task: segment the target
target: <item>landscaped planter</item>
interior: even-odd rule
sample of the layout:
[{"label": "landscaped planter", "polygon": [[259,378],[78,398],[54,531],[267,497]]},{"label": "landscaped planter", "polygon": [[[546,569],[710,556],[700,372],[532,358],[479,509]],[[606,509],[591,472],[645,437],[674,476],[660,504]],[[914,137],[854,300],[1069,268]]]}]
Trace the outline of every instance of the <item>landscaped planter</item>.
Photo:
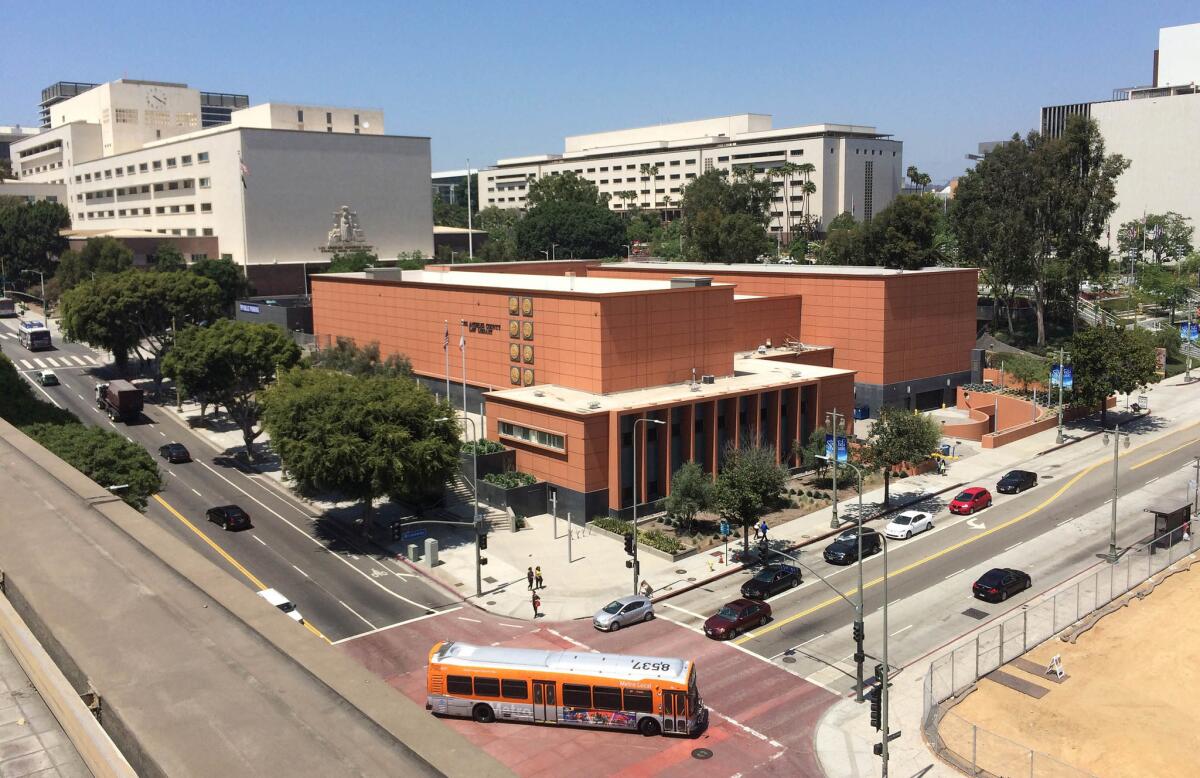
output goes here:
[{"label": "landscaped planter", "polygon": [[[639,554],[645,553],[658,558],[674,562],[694,555],[699,552],[699,548],[692,548],[673,554],[639,542],[638,544]],[[591,531],[611,538],[618,542],[624,543],[623,536],[598,526],[589,521]]]},{"label": "landscaped planter", "polygon": [[478,465],[478,476],[481,480],[485,475],[512,471],[516,470],[515,455],[515,449],[506,449],[502,451],[475,455],[460,453],[460,470],[469,480],[473,474],[473,466]]},{"label": "landscaped planter", "polygon": [[517,518],[526,518],[547,512],[546,482],[539,482],[529,485],[514,487],[506,489],[486,481],[481,478],[477,482],[479,501],[500,510],[511,509]]}]

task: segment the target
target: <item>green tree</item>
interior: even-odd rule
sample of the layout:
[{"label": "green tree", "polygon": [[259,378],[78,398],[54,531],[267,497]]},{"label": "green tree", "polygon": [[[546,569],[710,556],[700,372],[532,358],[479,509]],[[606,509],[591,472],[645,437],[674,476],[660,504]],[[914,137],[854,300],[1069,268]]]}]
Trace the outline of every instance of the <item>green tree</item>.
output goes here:
[{"label": "green tree", "polygon": [[255,460],[254,442],[263,432],[257,428],[260,414],[258,395],[271,382],[278,371],[289,369],[300,360],[301,352],[288,333],[276,325],[221,319],[206,327],[188,327],[180,332],[176,343],[163,360],[162,372],[172,376],[182,390],[224,407],[241,430],[247,454]]},{"label": "green tree", "polygon": [[1170,318],[1174,320],[1176,306],[1185,305],[1189,299],[1191,278],[1182,274],[1153,264],[1139,270],[1136,277],[1137,291],[1157,305],[1170,308]]},{"label": "green tree", "polygon": [[399,354],[392,354],[385,358],[381,357],[379,343],[373,342],[359,348],[351,338],[338,337],[333,345],[321,348],[309,355],[305,360],[310,367],[332,370],[358,376],[412,377],[411,363],[406,356]]},{"label": "green tree", "polygon": [[7,277],[17,279],[27,270],[39,270],[49,275],[54,269],[51,258],[61,255],[67,249],[67,240],[61,236],[60,231],[71,227],[69,214],[64,204],[38,201],[33,203],[22,202],[0,206],[0,258],[4,261]]},{"label": "green tree", "polygon": [[334,254],[329,264],[317,272],[324,273],[336,273],[361,272],[370,267],[374,267],[379,261],[377,255],[366,251],[359,250],[351,252]]},{"label": "green tree", "polygon": [[697,513],[709,508],[712,502],[714,488],[712,479],[704,473],[699,464],[693,461],[687,461],[671,477],[671,489],[665,500],[664,507],[668,514],[678,520],[682,520],[687,529],[691,528]]},{"label": "green tree", "polygon": [[726,456],[717,478],[713,495],[713,504],[723,519],[741,524],[743,529],[743,552],[746,557],[749,553],[748,530],[758,519],[772,508],[783,491],[787,476],[787,470],[776,461],[776,454],[774,450],[757,446],[740,448],[730,445],[726,450]]},{"label": "green tree", "polygon": [[759,257],[771,250],[771,241],[763,227],[750,215],[741,212],[722,216],[719,229],[719,244],[722,258],[729,262],[740,263],[748,263],[757,261]]},{"label": "green tree", "polygon": [[516,209],[501,209],[494,206],[490,206],[479,211],[475,221],[475,228],[488,232],[488,239],[481,246],[476,248],[476,256],[485,261],[511,261],[518,258],[517,247],[517,226],[523,215],[521,211]]},{"label": "green tree", "polygon": [[932,195],[900,195],[866,226],[866,254],[877,264],[888,268],[913,270],[936,265],[942,260],[935,243],[942,209],[941,203]]},{"label": "green tree", "polygon": [[576,203],[582,205],[594,205],[598,204],[607,206],[608,194],[602,195],[595,183],[581,177],[571,170],[560,175],[544,176],[533,181],[529,185],[526,200],[527,209],[531,210],[548,203]]},{"label": "green tree", "polygon": [[1033,355],[1019,354],[997,354],[1000,366],[1005,373],[1021,383],[1023,390],[1027,391],[1030,383],[1040,383],[1043,388],[1049,388],[1050,363],[1045,359]]},{"label": "green tree", "polygon": [[612,257],[621,253],[625,235],[625,224],[620,215],[609,210],[607,206],[598,202],[560,201],[543,200],[539,205],[530,209],[517,225],[517,254],[532,259],[541,259],[543,251],[551,253],[553,243],[558,245],[558,254],[570,253],[573,257],[581,259]]},{"label": "green tree", "polygon": [[160,243],[156,249],[151,261],[154,269],[161,272],[180,271],[187,269],[187,263],[182,253],[172,244],[164,241]]},{"label": "green tree", "polygon": [[1073,372],[1072,405],[1100,408],[1102,425],[1107,423],[1107,398],[1114,393],[1129,394],[1150,384],[1156,377],[1155,344],[1151,335],[1143,329],[1093,327],[1077,331],[1072,339],[1070,349]]},{"label": "green tree", "polygon": [[261,394],[262,419],[287,474],[294,479],[300,492],[312,496],[335,494],[363,502],[363,530],[370,533],[374,501],[386,497],[399,502],[421,501],[438,492],[458,467],[461,443],[454,424],[444,420],[454,415],[450,404],[438,401],[414,380],[379,377],[359,377],[322,369],[294,369],[281,375],[275,384]]},{"label": "green tree", "polygon": [[131,269],[133,265],[133,253],[122,241],[106,236],[88,239],[80,252],[68,251],[62,255],[55,276],[58,280],[60,294],[91,278],[95,275],[119,273]]},{"label": "green tree", "polygon": [[161,360],[171,348],[175,329],[213,320],[220,311],[221,291],[213,281],[190,272],[146,273],[135,269],[116,274],[99,275],[93,280],[85,281],[63,295],[61,325],[69,337],[112,352],[119,368],[123,370],[129,353],[148,354],[154,361],[155,391],[161,387]]},{"label": "green tree", "polygon": [[120,486],[125,488],[112,490],[124,501],[139,510],[144,510],[148,497],[161,489],[161,478],[156,464],[144,448],[118,434],[95,427],[88,427],[77,424],[36,424],[23,429],[25,433],[92,480],[105,488]]},{"label": "green tree", "polygon": [[472,215],[480,211],[479,185],[478,174],[473,174],[469,176],[470,192],[470,197],[468,199],[467,190],[468,182],[465,180],[455,185],[454,190],[454,198],[456,204],[466,208],[469,199]]},{"label": "green tree", "polygon": [[869,466],[884,473],[884,506],[890,505],[890,475],[893,468],[904,463],[918,464],[935,452],[941,437],[940,425],[931,417],[903,409],[886,407],[880,410],[879,418],[873,423],[867,441],[860,451],[860,459]]},{"label": "green tree", "polygon": [[241,268],[228,258],[206,258],[194,262],[189,268],[190,272],[213,282],[220,290],[220,311],[226,315],[231,315],[236,300],[252,295],[254,291]]},{"label": "green tree", "polygon": [[844,212],[831,220],[827,228],[827,233],[818,253],[818,263],[828,265],[845,265],[852,266],[870,264],[867,258],[864,236],[864,226],[857,222],[849,212]]},{"label": "green tree", "polygon": [[820,458],[825,456],[826,448],[826,439],[827,429],[822,425],[815,428],[811,431],[806,441],[799,440],[793,441],[793,455],[797,457],[802,467],[813,469],[822,478],[829,465],[828,460]]},{"label": "green tree", "polygon": [[[771,180],[757,178],[752,168],[731,175],[720,169],[705,172],[683,188],[680,206],[688,258],[704,261],[722,261],[732,259],[726,252],[733,250],[738,257],[755,259],[769,248],[770,242],[766,232],[775,186]],[[748,217],[726,221],[733,215]],[[751,222],[758,227],[757,232],[749,229]]]},{"label": "green tree", "polygon": [[466,228],[468,219],[466,205],[457,203],[451,204],[442,199],[438,194],[434,193],[432,197],[432,212],[434,225]]},{"label": "green tree", "polygon": [[639,166],[639,171],[646,186],[647,201],[646,208],[652,208],[654,205],[654,199],[655,179],[660,169],[658,165],[648,163],[644,163]]},{"label": "green tree", "polygon": [[1191,218],[1172,211],[1161,214],[1147,214],[1144,220],[1138,219],[1123,223],[1118,231],[1118,246],[1122,256],[1134,255],[1140,257],[1144,250],[1149,252],[1155,264],[1161,264],[1167,259],[1182,259],[1193,251],[1192,239],[1194,228],[1188,224]]}]

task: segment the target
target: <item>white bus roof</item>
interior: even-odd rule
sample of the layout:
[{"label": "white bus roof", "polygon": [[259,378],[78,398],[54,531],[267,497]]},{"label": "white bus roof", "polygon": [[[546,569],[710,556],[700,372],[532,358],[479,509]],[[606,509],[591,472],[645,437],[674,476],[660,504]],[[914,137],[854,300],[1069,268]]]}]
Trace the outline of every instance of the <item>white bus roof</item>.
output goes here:
[{"label": "white bus roof", "polygon": [[23,329],[30,330],[35,330],[46,329],[45,324],[41,321],[21,321],[19,326]]},{"label": "white bus roof", "polygon": [[[543,670],[553,672],[575,673],[630,681],[659,680],[686,685],[689,662],[684,659],[574,651],[551,651],[532,649],[487,647],[450,641],[443,644],[433,658],[434,662],[450,666],[500,669]],[[642,669],[647,663],[649,668],[661,667],[665,665],[666,669]]]}]

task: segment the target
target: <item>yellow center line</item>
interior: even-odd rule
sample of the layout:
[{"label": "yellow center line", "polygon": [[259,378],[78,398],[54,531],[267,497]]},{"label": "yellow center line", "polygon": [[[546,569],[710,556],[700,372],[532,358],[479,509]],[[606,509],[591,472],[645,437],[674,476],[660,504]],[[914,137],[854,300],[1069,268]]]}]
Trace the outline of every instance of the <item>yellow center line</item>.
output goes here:
[{"label": "yellow center line", "polygon": [[[212,540],[164,499],[158,493],[152,496],[178,520],[257,587],[259,591],[270,588]],[[329,642],[328,638],[306,620],[302,623],[313,634]]]},{"label": "yellow center line", "polygon": [[[1013,525],[1036,514],[1055,501],[1070,488],[1089,473],[1112,460],[1108,457],[1091,464],[1071,478],[1049,497],[1034,507],[1022,514],[982,532],[972,535],[965,539],[901,568],[888,572],[888,579],[905,573]],[[839,596],[835,596],[804,610],[736,639],[734,643],[739,645],[759,637],[834,604],[845,601]],[[862,586],[864,591],[883,582],[884,577],[880,576]],[[1131,449],[1135,451],[1159,441],[1149,441]],[[853,588],[844,594],[848,598],[858,593],[859,589]],[[1182,432],[1200,424],[1196,422],[1178,431]]]},{"label": "yellow center line", "polygon": [[1150,464],[1171,454],[1195,444],[1200,441],[1200,437],[1189,441],[1181,445],[1159,454],[1137,463],[1132,466],[1129,470],[1136,470]]}]

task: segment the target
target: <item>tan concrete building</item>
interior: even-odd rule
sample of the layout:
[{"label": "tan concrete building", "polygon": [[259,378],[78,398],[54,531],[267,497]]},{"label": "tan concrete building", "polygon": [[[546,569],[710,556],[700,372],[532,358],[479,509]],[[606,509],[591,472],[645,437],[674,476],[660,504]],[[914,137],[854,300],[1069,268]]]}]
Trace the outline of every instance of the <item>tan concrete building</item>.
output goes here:
[{"label": "tan concrete building", "polygon": [[[773,129],[770,115],[740,114],[730,116],[566,137],[563,153],[502,159],[479,174],[480,207],[524,208],[529,184],[540,177],[573,172],[597,185],[615,211],[637,207],[667,211],[679,206],[684,185],[710,169],[734,170],[750,167],[765,173],[786,163],[814,165],[811,173],[778,182],[769,228],[774,232],[796,231],[807,213],[819,230],[840,213],[851,212],[859,219],[868,219],[886,207],[899,193],[903,166],[902,143],[870,126],[823,124]],[[807,204],[799,185],[807,179],[817,185]],[[642,173],[643,164],[658,168],[653,174]]]}]

